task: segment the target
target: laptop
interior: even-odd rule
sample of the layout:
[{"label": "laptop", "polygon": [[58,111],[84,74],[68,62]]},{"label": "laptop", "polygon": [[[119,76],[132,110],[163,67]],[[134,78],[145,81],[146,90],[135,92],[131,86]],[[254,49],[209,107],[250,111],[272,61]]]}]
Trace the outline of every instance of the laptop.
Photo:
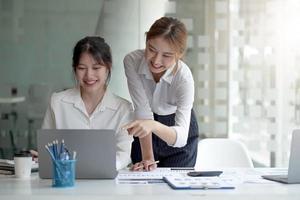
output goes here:
[{"label": "laptop", "polygon": [[63,139],[67,149],[72,152],[76,151],[77,154],[76,159],[76,179],[113,179],[117,176],[116,163],[116,138],[114,130],[95,130],[87,129],[83,130],[63,129],[44,129],[42,130],[38,130],[37,135],[37,142],[39,157],[39,174],[40,178],[52,178],[52,161],[49,152],[46,150],[45,145],[52,142],[52,141],[56,140],[60,143]]},{"label": "laptop", "polygon": [[292,134],[291,150],[290,155],[288,171],[288,174],[282,175],[265,175],[261,177],[268,180],[270,180],[275,181],[283,183],[290,184],[300,183],[300,130],[294,130]]}]

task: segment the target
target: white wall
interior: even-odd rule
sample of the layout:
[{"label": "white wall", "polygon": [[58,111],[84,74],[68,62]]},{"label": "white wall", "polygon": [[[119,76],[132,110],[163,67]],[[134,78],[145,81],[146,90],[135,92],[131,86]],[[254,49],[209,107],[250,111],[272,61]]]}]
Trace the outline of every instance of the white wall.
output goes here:
[{"label": "white wall", "polygon": [[103,10],[99,19],[97,27],[96,34],[103,36],[111,46],[113,57],[113,69],[112,78],[110,84],[112,91],[121,96],[130,99],[123,64],[123,59],[126,54],[136,49],[143,48],[145,47],[145,40],[144,33],[149,29],[151,24],[157,19],[165,15],[165,3],[168,0],[105,0]]},{"label": "white wall", "polygon": [[88,0],[83,4],[81,0],[25,0],[13,0],[11,1],[4,1],[0,2],[0,59],[0,66],[1,70],[0,77],[0,84],[11,84],[21,88],[27,89],[28,85],[36,83],[45,83],[51,85],[55,88],[63,88],[73,86],[73,80],[71,63],[72,57],[72,50],[76,42],[84,36],[94,34],[103,0]]}]

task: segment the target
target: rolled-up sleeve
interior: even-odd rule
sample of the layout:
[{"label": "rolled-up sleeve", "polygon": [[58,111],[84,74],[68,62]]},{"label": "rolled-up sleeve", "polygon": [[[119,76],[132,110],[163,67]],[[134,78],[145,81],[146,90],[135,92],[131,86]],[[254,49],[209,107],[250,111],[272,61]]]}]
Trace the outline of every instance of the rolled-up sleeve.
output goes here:
[{"label": "rolled-up sleeve", "polygon": [[[133,140],[132,136],[128,135],[128,133],[127,131],[122,129],[121,126],[119,126],[117,132],[117,153],[116,158],[117,156],[116,162],[116,166],[117,170],[123,169],[124,168],[130,163],[131,163],[130,153],[131,151],[131,144]],[[131,109],[125,109],[121,112],[124,113],[124,114],[122,118],[119,123],[121,125],[125,124],[133,120],[133,110],[131,106],[130,105]]]},{"label": "rolled-up sleeve", "polygon": [[193,106],[194,98],[194,81],[192,76],[191,73],[188,77],[181,81],[181,84],[178,84],[178,86],[176,90],[176,95],[177,107],[175,119],[175,126],[171,127],[176,131],[177,137],[176,136],[176,141],[173,146],[174,147],[182,147],[186,145],[188,137],[190,124],[191,115],[191,111]]},{"label": "rolled-up sleeve", "polygon": [[143,52],[141,51],[136,51],[126,55],[124,59],[125,75],[126,73],[128,87],[135,110],[134,109],[135,119],[153,119],[153,114],[144,88],[139,74],[138,73],[138,69],[143,57]]}]

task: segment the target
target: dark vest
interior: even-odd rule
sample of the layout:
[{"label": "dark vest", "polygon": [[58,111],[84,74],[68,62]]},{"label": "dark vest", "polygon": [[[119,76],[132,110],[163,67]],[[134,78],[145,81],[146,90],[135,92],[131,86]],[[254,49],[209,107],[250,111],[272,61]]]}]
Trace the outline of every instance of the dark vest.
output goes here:
[{"label": "dark vest", "polygon": [[[198,136],[198,126],[195,114],[193,110],[191,112],[191,118],[189,131],[187,143],[185,146],[180,148],[176,147],[172,147],[158,137],[153,133],[152,136],[153,149],[155,160],[159,160],[158,167],[194,167],[196,160],[197,156]],[[140,162],[142,158],[139,140],[137,137],[134,137],[134,140],[132,144],[131,154],[131,158],[133,163]],[[154,120],[168,126],[175,126],[175,114],[166,115],[162,116],[163,115],[158,115],[154,113]]]}]

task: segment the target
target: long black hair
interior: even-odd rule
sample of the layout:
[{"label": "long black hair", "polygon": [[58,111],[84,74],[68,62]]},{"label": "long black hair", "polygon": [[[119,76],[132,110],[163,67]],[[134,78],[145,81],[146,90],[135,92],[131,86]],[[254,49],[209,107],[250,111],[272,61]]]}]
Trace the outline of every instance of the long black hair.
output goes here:
[{"label": "long black hair", "polygon": [[106,82],[107,85],[109,81],[111,76],[112,62],[111,48],[110,47],[105,41],[102,37],[96,36],[88,36],[78,41],[73,50],[73,54],[72,63],[73,71],[76,72],[76,69],[79,63],[80,58],[83,53],[88,53],[100,64],[106,67],[108,71],[108,76]]}]

